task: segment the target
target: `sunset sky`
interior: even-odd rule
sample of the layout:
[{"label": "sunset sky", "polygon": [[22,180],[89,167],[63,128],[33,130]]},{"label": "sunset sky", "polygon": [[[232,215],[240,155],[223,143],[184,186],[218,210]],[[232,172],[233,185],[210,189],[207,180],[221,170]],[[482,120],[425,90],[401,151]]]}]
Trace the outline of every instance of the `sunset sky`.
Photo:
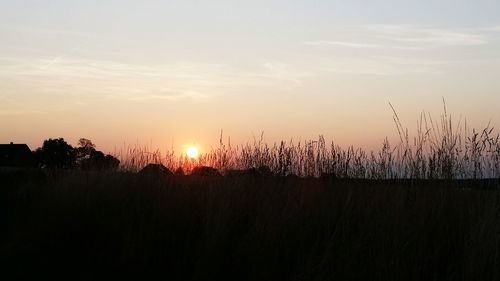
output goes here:
[{"label": "sunset sky", "polygon": [[479,127],[489,122],[500,127],[500,0],[345,1],[142,1],[109,0],[52,1],[0,0],[0,143],[27,143],[33,150],[47,138],[63,137],[73,145],[81,136],[93,140],[101,150],[110,152],[125,145],[141,144],[157,148],[181,150],[187,145],[198,145],[202,151],[218,144],[221,128],[234,144],[251,141],[263,131],[266,141],[311,139],[321,135],[340,144],[377,148],[386,136],[393,137],[397,134],[388,102],[394,104],[407,128],[414,131],[420,111],[427,110],[437,119],[442,112],[442,97],[446,100],[448,111],[455,117],[466,116],[469,125]]}]

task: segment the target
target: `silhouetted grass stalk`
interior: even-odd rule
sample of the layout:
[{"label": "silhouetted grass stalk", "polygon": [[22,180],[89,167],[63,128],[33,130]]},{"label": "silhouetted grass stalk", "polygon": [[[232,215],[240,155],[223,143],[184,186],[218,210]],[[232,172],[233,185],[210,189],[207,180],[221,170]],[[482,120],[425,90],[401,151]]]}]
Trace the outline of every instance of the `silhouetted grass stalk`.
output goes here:
[{"label": "silhouetted grass stalk", "polygon": [[462,123],[461,118],[455,126],[443,100],[444,111],[438,123],[434,121],[429,113],[422,112],[418,121],[416,136],[411,137],[408,130],[402,123],[394,107],[390,104],[400,143],[392,146],[387,138],[383,141],[382,148],[377,152],[366,153],[363,149],[352,147],[343,148],[333,142],[328,145],[323,136],[319,136],[318,140],[300,141],[296,143],[292,140],[284,141],[270,145],[265,142],[263,134],[252,142],[232,147],[230,139],[225,143],[221,132],[219,146],[202,155],[197,160],[189,159],[184,153],[176,157],[174,151],[167,151],[166,155],[162,155],[158,149],[151,152],[145,147],[140,148],[134,147],[117,155],[124,170],[136,171],[149,163],[161,163],[173,170],[182,167],[188,174],[194,166],[211,166],[222,172],[229,170],[267,167],[275,174],[281,176],[295,175],[303,177],[318,177],[325,174],[339,178],[382,179],[465,179],[496,178],[500,177],[500,147],[499,136],[489,124],[481,131],[473,130],[469,132],[466,122]]}]

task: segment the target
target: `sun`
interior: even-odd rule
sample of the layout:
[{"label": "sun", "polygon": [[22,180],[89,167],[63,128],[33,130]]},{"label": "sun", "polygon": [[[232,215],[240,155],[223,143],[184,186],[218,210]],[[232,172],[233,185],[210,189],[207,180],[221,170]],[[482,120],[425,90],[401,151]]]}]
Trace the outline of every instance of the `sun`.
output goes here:
[{"label": "sun", "polygon": [[186,154],[190,159],[194,159],[198,158],[199,154],[199,152],[197,148],[193,146],[189,147],[188,148],[186,151]]}]

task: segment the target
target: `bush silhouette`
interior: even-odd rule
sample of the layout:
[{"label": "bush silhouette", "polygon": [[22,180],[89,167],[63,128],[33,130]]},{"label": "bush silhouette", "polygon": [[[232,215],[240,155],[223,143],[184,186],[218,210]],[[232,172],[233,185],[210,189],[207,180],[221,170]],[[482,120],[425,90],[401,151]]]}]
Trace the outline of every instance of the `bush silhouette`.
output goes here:
[{"label": "bush silhouette", "polygon": [[212,167],[204,166],[198,166],[194,168],[193,169],[191,173],[192,176],[201,177],[214,177],[221,176],[221,175],[218,170]]},{"label": "bush silhouette", "polygon": [[170,176],[174,174],[168,169],[168,168],[161,164],[156,164],[150,163],[142,169],[139,172],[140,175],[145,176],[157,177],[166,176]]}]

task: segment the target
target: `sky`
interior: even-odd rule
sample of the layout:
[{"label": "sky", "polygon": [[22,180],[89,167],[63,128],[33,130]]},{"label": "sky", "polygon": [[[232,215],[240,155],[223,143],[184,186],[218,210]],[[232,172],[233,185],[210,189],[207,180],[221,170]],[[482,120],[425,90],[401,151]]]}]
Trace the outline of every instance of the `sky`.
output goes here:
[{"label": "sky", "polygon": [[233,145],[251,142],[263,132],[266,141],[315,139],[320,135],[343,146],[352,145],[369,149],[381,147],[384,138],[397,136],[389,101],[396,109],[404,125],[412,132],[423,109],[438,119],[443,112],[443,97],[454,120],[466,119],[470,127],[482,128],[489,122],[500,125],[500,1],[475,0],[367,1],[216,1],[136,1],[118,0],[52,1],[0,0],[0,143],[26,143],[33,149],[40,146],[44,139],[62,137],[73,145],[82,137],[90,139],[102,150],[110,152],[136,145],[181,151],[188,145],[198,145],[203,152],[217,146],[222,131],[226,141],[229,136]]}]

